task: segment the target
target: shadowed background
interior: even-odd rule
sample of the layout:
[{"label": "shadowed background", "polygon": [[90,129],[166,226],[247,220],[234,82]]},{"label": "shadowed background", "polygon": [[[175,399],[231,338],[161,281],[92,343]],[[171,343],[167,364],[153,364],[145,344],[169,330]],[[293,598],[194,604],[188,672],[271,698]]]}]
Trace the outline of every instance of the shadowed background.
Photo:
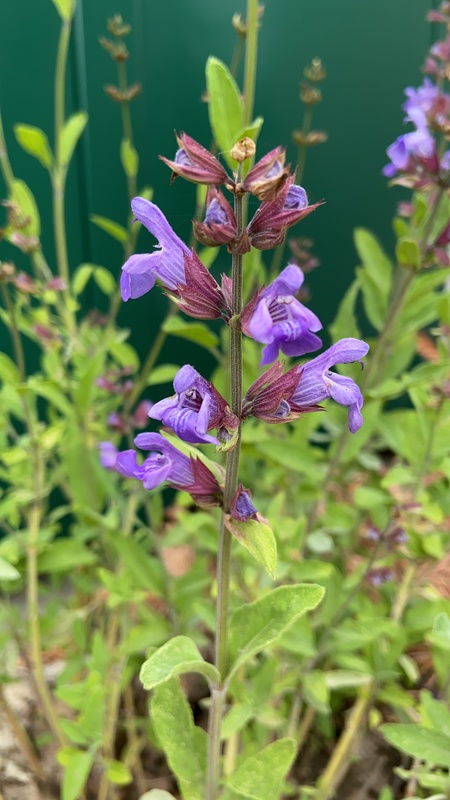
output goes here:
[{"label": "shadowed background", "polygon": [[[425,23],[429,0],[344,0],[267,0],[260,35],[255,114],[265,117],[258,144],[258,156],[279,144],[288,145],[288,161],[295,163],[297,150],[291,141],[291,131],[301,125],[303,111],[297,94],[305,65],[318,55],[327,69],[322,104],[315,110],[313,128],[326,129],[330,141],[309,151],[303,183],[312,202],[325,198],[326,204],[292,230],[293,235],[312,237],[322,266],[308,277],[313,307],[326,326],[333,318],[338,302],[350,282],[356,261],[351,232],[356,225],[372,228],[388,248],[392,242],[390,222],[401,190],[389,190],[380,170],[386,161],[385,149],[402,131],[403,88],[421,82],[420,67],[436,27]],[[211,139],[206,106],[202,101],[205,60],[212,54],[229,64],[236,42],[230,19],[237,10],[245,16],[245,0],[171,0],[165,3],[148,0],[79,0],[72,38],[67,83],[67,114],[84,107],[90,118],[70,170],[66,202],[70,266],[73,271],[81,261],[105,265],[118,277],[122,261],[122,248],[88,220],[93,212],[125,223],[128,205],[125,179],[119,161],[121,126],[119,106],[104,94],[103,85],[116,83],[116,65],[97,42],[106,33],[106,19],[119,12],[134,27],[126,42],[131,54],[128,64],[129,80],[142,82],[143,92],[132,104],[135,143],[140,156],[139,186],[154,186],[154,201],[160,206],[179,235],[188,242],[195,201],[195,187],[180,180],[170,187],[168,169],[157,159],[160,153],[172,158],[175,149],[174,130],[184,130],[208,147]],[[54,261],[49,180],[41,165],[18,147],[11,128],[17,122],[40,126],[53,139],[53,77],[60,18],[50,0],[18,0],[2,7],[0,31],[0,95],[7,142],[15,175],[25,180],[37,198],[41,211],[44,249],[51,265]],[[124,307],[118,320],[126,325],[133,323],[132,342],[143,355],[164,313],[166,302],[159,290]],[[92,284],[82,297],[86,308],[101,305],[102,299]],[[0,255],[25,265],[25,259],[5,243]],[[154,240],[143,230],[136,249],[147,252]],[[173,361],[174,338],[167,343],[163,356]],[[0,196],[7,194],[0,177]]]}]

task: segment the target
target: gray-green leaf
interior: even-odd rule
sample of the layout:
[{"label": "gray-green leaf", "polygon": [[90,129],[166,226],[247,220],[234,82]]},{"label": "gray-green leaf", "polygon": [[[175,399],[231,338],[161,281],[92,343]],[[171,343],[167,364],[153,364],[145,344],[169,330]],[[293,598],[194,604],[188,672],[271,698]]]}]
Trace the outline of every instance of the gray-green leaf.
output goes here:
[{"label": "gray-green leaf", "polygon": [[276,540],[272,530],[267,524],[254,520],[242,521],[236,520],[227,515],[225,519],[226,526],[235,538],[248,550],[258,563],[262,564],[270,576],[274,578],[277,561],[277,549]]},{"label": "gray-green leaf", "polygon": [[381,726],[380,731],[390,744],[414,758],[417,758],[434,766],[450,767],[450,737],[444,734],[417,724],[402,724],[388,723]]},{"label": "gray-green leaf", "polygon": [[184,800],[204,800],[204,790],[206,763],[206,748],[207,738],[205,732],[194,725],[192,710],[176,679],[172,679],[160,685],[154,690],[150,710],[153,725],[170,767],[176,777]]},{"label": "gray-green leaf", "polygon": [[315,584],[298,584],[300,585],[278,587],[260,599],[252,603],[240,606],[233,614],[230,623],[230,649],[232,666],[230,672],[230,677],[243,664],[258,652],[277,642],[287,629],[291,627],[304,613],[315,608],[324,597],[324,588]]},{"label": "gray-green leaf", "polygon": [[204,675],[211,685],[217,684],[220,680],[219,672],[212,664],[205,662],[196,645],[190,638],[183,636],[178,636],[173,638],[153,653],[143,664],[140,673],[140,679],[145,689],[149,690],[173,677],[189,672],[196,672]]},{"label": "gray-green leaf", "polygon": [[[283,787],[283,781],[290,768],[296,753],[296,741],[291,738],[283,738],[269,745],[259,752],[249,757],[233,772],[226,785],[239,795],[250,800],[273,800],[281,795]],[[228,795],[225,791],[225,800]]]}]

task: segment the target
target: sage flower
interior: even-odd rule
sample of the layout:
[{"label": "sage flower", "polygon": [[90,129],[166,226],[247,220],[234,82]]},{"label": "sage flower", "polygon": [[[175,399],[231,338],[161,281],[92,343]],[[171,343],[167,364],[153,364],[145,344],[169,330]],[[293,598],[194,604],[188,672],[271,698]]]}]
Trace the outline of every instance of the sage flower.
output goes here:
[{"label": "sage flower", "polygon": [[[219,444],[219,440],[206,432],[211,429],[223,427],[231,413],[225,401],[210,382],[205,379],[191,366],[185,365],[178,372],[174,380],[174,388],[176,393],[173,397],[164,399],[152,406],[149,412],[151,418],[159,420],[172,429],[181,440],[191,443],[208,443]],[[234,428],[239,424],[237,419]]]},{"label": "sage flower", "polygon": [[364,341],[352,338],[346,338],[340,340],[326,351],[305,364],[303,366],[298,385],[292,396],[293,402],[300,406],[317,405],[326,399],[330,397],[342,406],[348,407],[348,424],[350,432],[355,433],[361,426],[363,421],[361,413],[363,398],[360,390],[356,383],[349,377],[331,371],[331,367],[343,363],[352,363],[360,360],[368,353],[369,345]]},{"label": "sage flower", "polygon": [[136,299],[152,289],[157,279],[161,282],[164,288],[176,289],[177,285],[184,282],[184,256],[190,254],[190,250],[175,233],[164,215],[156,205],[141,197],[137,197],[132,200],[131,205],[135,218],[141,222],[158,241],[153,253],[132,255],[123,265],[120,286],[123,300]]},{"label": "sage flower", "polygon": [[247,314],[243,313],[242,326],[245,333],[257,341],[265,344],[262,354],[261,366],[269,364],[277,358],[280,349],[286,356],[300,356],[318,349],[322,344],[320,338],[314,334],[322,328],[322,324],[316,315],[296,299],[295,295],[303,284],[304,278],[303,271],[296,265],[292,264],[287,266],[273,282],[261,292],[249,319]]}]

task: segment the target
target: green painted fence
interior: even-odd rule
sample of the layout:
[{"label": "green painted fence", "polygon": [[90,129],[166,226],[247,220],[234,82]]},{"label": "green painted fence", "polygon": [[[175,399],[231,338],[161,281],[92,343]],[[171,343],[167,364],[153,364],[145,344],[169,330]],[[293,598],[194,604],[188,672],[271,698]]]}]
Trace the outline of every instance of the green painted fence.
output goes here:
[{"label": "green painted fence", "polygon": [[[329,142],[309,152],[304,182],[311,200],[325,199],[327,203],[295,229],[297,234],[312,236],[322,267],[309,277],[315,309],[326,325],[332,318],[338,301],[351,279],[356,260],[351,233],[355,226],[369,226],[390,245],[390,220],[401,191],[388,189],[380,171],[385,161],[385,148],[402,130],[402,88],[420,82],[420,67],[434,31],[424,20],[429,2],[418,0],[267,0],[260,38],[256,111],[265,121],[259,142],[260,154],[280,143],[287,144],[290,161],[296,159],[290,132],[300,124],[302,111],[297,94],[304,66],[315,56],[321,57],[328,71],[323,88],[324,99],[313,125],[328,130]],[[122,259],[120,246],[88,221],[93,212],[124,222],[127,212],[126,186],[118,158],[121,135],[119,107],[104,94],[103,85],[116,82],[115,64],[97,42],[106,32],[106,18],[118,12],[134,27],[127,41],[131,54],[128,66],[131,81],[141,81],[144,92],[132,103],[136,143],[141,157],[139,183],[155,186],[155,198],[181,236],[188,240],[196,188],[181,181],[170,187],[167,168],[158,160],[159,152],[171,157],[175,149],[173,129],[187,131],[207,146],[210,140],[206,106],[202,102],[205,60],[211,53],[230,63],[236,37],[229,22],[234,11],[246,12],[243,0],[79,0],[72,40],[67,88],[67,112],[85,107],[90,121],[70,170],[67,199],[67,219],[71,269],[84,260],[106,265],[118,276]],[[51,262],[53,257],[50,192],[47,175],[38,163],[19,149],[12,132],[13,123],[23,122],[44,128],[52,142],[52,88],[59,19],[51,0],[0,0],[0,96],[9,150],[16,176],[24,178],[40,201],[44,245]],[[166,303],[160,292],[124,307],[121,317],[124,325],[133,321],[133,341],[146,349],[146,342],[156,329]],[[21,259],[5,244],[1,245],[0,258]],[[151,240],[141,233],[138,247],[147,250]],[[96,304],[95,288],[85,303]],[[6,193],[0,177],[0,197]]]}]

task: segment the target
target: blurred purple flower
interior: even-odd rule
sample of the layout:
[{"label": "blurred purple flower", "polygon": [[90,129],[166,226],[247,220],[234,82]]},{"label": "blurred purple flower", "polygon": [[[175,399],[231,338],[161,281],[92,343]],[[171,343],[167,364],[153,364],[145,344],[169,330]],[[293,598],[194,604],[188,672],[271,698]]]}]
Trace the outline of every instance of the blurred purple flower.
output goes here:
[{"label": "blurred purple flower", "polygon": [[299,356],[318,349],[322,344],[320,338],[310,331],[318,331],[323,327],[317,316],[296,299],[294,295],[299,291],[304,279],[303,273],[298,266],[291,264],[286,267],[277,278],[262,291],[248,321],[244,315],[242,324],[244,332],[259,342],[266,344],[262,352],[261,365],[266,365],[277,359],[279,349],[287,356]]},{"label": "blurred purple flower", "polygon": [[110,442],[106,441],[99,444],[100,456],[100,462],[103,467],[109,470],[115,470],[116,463],[116,459],[118,452],[115,446]]},{"label": "blurred purple flower", "polygon": [[415,162],[419,161],[430,171],[437,171],[438,165],[434,139],[426,128],[422,128],[402,135],[396,139],[394,143],[389,146],[386,152],[392,162],[383,168],[383,174],[387,177],[393,177],[399,172],[406,172],[411,171],[414,167]]},{"label": "blurred purple flower", "polygon": [[330,397],[341,405],[349,408],[348,417],[349,430],[354,433],[360,428],[363,422],[361,412],[363,398],[360,390],[356,383],[350,378],[330,371],[331,367],[341,363],[352,363],[361,360],[367,353],[370,347],[364,341],[352,338],[346,338],[339,341],[323,353],[305,364],[297,387],[291,399],[300,406],[316,405]]},{"label": "blurred purple flower", "polygon": [[131,205],[135,218],[141,222],[158,241],[153,253],[132,255],[123,266],[120,284],[123,300],[136,299],[152,289],[157,278],[167,289],[176,289],[177,285],[183,283],[185,278],[184,265],[184,256],[190,254],[189,249],[175,233],[164,215],[157,206],[143,198],[137,197],[132,200]]}]

